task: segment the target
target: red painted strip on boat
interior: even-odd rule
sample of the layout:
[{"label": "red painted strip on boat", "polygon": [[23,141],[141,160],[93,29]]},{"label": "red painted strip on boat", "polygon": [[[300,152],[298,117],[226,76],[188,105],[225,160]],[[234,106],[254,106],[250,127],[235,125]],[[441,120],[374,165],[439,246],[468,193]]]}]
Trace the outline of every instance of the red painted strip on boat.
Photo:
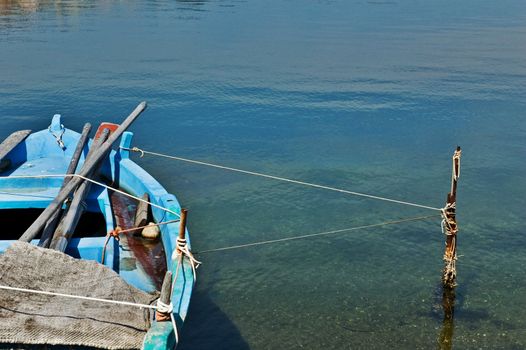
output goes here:
[{"label": "red painted strip on boat", "polygon": [[[135,258],[144,270],[158,290],[161,288],[164,276],[167,270],[164,248],[160,239],[156,240],[147,240],[130,232],[121,237],[123,245],[125,240],[126,241]],[[118,193],[114,192],[110,194],[110,200],[117,225],[124,230],[134,228],[134,216],[137,205],[137,201]]]}]

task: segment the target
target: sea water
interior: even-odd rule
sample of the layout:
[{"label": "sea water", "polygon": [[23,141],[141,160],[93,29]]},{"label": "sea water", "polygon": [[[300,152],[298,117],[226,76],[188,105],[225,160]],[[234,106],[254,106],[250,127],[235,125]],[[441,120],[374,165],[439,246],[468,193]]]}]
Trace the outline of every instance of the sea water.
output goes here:
[{"label": "sea water", "polygon": [[[461,175],[458,188],[458,284],[453,317],[445,320],[440,282],[444,241],[439,218],[245,248],[197,254],[202,263],[188,318],[181,335],[181,349],[274,349],[493,348],[526,348],[525,148],[526,144],[526,3],[521,0],[485,1],[298,1],[52,1],[0,1],[0,137],[19,129],[46,129],[54,113],[61,113],[66,127],[80,130],[85,122],[120,122],[142,100],[149,101],[148,109],[133,126],[134,145],[148,150],[440,208],[450,187],[452,155],[457,144],[462,147]],[[159,158],[135,158],[188,208],[193,251],[197,251],[342,229],[440,213],[436,211],[369,199]]]}]

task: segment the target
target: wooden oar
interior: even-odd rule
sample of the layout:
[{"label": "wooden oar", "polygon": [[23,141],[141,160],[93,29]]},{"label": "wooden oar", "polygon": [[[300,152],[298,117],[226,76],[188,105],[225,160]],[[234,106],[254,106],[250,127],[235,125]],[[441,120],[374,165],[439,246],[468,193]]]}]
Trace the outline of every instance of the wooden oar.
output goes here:
[{"label": "wooden oar", "polygon": [[[67,170],[67,174],[74,174],[78,165],[81,156],[87,142],[89,138],[89,134],[92,127],[90,123],[86,123],[83,128],[81,135],[78,142],[74,153],[71,159]],[[51,240],[53,233],[56,228],[60,218],[60,207],[46,223],[46,224],[39,242],[38,246],[47,248]],[[71,177],[66,177],[63,182],[61,189],[70,181]]]},{"label": "wooden oar", "polygon": [[17,131],[8,136],[0,145],[0,171],[2,171],[9,167],[11,164],[10,160],[4,158],[18,145],[26,139],[31,132],[31,130],[20,130],[22,131]]},{"label": "wooden oar", "polygon": [[[73,177],[68,183],[58,194],[55,198],[18,240],[29,242],[37,236],[44,226],[47,221],[59,207],[61,207],[64,201],[81,182],[81,178],[77,177]],[[146,102],[141,102],[135,109],[101,147],[93,157],[85,162],[79,174],[79,175],[87,177],[100,160],[101,160],[106,156],[106,152],[110,150],[112,145],[122,134],[137,118],[146,108]]]},{"label": "wooden oar", "polygon": [[[91,187],[91,182],[87,181],[83,181],[79,186],[73,195],[73,199],[67,211],[63,216],[54,234],[51,242],[49,248],[64,252],[68,244],[69,240],[72,236],[79,221],[86,208],[85,200]],[[101,133],[97,133],[98,137],[94,142],[88,154],[87,159],[91,158],[108,138],[110,133],[110,129],[104,128]],[[103,158],[95,167],[91,173],[87,177],[91,179],[97,177],[104,160]]]}]

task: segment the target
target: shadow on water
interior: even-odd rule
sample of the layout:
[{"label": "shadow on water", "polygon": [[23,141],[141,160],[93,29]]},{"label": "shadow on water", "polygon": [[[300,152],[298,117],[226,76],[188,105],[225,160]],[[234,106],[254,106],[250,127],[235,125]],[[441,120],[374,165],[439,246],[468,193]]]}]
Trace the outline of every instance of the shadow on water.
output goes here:
[{"label": "shadow on water", "polygon": [[189,313],[184,325],[180,339],[182,339],[178,347],[179,350],[199,349],[203,350],[212,349],[229,349],[248,350],[249,346],[235,325],[228,317],[211,299],[208,294],[202,291],[196,290],[192,296],[192,300]]}]

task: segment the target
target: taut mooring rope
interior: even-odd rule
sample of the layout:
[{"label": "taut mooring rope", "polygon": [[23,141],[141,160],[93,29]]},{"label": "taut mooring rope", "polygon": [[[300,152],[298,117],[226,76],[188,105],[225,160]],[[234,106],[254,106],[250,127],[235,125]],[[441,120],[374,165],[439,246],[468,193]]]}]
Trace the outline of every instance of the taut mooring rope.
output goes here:
[{"label": "taut mooring rope", "polygon": [[339,233],[377,227],[397,224],[415,221],[419,221],[438,217],[441,215],[429,215],[425,216],[421,216],[403,219],[379,223],[354,227],[350,228],[315,233],[296,236],[250,243],[219,248],[204,250],[193,253],[196,254],[200,254],[212,252],[223,251],[241,248],[257,246],[262,245],[282,242],[302,239]]},{"label": "taut mooring rope", "polygon": [[409,202],[383,197],[347,190],[296,180],[261,173],[239,169],[205,162],[174,156],[143,150],[137,147],[130,148],[120,147],[121,149],[140,153],[142,158],[143,154],[148,154],[191,163],[195,164],[202,165],[235,172],[286,182],[322,189],[368,198],[378,200],[427,209],[436,211],[440,211],[442,209]]}]

